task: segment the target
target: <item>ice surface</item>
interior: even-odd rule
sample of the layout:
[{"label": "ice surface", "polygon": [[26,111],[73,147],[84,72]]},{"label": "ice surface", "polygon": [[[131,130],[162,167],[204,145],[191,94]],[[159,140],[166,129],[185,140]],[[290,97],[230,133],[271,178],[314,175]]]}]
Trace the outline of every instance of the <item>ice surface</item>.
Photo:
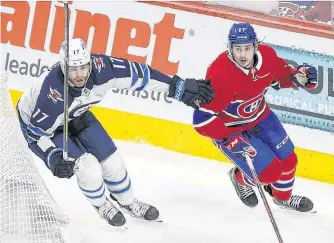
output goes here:
[{"label": "ice surface", "polygon": [[[236,195],[227,175],[227,171],[233,165],[173,152],[145,144],[136,144],[131,142],[115,141],[123,158],[130,174],[136,197],[155,206],[160,210],[164,223],[157,223],[147,222],[127,217],[127,224],[128,230],[116,229],[103,222],[78,188],[75,176],[68,180],[53,177],[40,160],[36,159],[36,163],[51,193],[59,205],[71,218],[75,228],[79,231],[83,239],[83,243],[204,243],[277,243],[277,239],[261,201],[255,209],[248,208],[241,203]],[[334,243],[334,185],[316,182],[297,178],[295,185],[295,193],[307,196],[313,200],[318,211],[316,214],[306,214],[280,209],[271,203],[273,212],[285,243]]]}]

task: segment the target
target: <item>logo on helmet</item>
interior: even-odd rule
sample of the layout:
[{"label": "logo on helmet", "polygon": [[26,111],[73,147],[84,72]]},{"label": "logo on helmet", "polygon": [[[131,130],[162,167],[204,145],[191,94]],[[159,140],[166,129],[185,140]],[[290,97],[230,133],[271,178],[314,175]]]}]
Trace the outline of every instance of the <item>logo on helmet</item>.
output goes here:
[{"label": "logo on helmet", "polygon": [[238,31],[239,33],[244,32],[248,29],[246,28],[239,28]]},{"label": "logo on helmet", "polygon": [[83,49],[87,49],[87,46],[85,42],[81,39],[80,40],[82,50]]}]

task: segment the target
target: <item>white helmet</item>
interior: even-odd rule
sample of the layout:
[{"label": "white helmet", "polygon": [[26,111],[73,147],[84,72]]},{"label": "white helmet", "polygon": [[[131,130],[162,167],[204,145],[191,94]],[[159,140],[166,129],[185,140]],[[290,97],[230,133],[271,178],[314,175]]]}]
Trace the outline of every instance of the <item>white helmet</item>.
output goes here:
[{"label": "white helmet", "polygon": [[[90,53],[87,48],[86,44],[82,39],[77,38],[73,39],[69,39],[69,66],[77,67],[78,66],[84,65],[91,62],[90,61],[91,57]],[[64,68],[66,55],[66,51],[67,45],[65,40],[62,44],[61,48],[59,53],[61,58],[60,62],[63,70],[63,68]]]}]

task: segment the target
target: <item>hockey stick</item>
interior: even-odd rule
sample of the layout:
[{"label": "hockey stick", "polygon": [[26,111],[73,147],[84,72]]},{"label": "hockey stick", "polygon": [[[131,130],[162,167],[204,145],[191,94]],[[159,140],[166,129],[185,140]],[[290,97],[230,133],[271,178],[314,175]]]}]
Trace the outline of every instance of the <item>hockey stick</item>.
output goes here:
[{"label": "hockey stick", "polygon": [[65,20],[65,32],[66,50],[66,54],[64,72],[64,115],[63,134],[63,158],[66,162],[68,159],[68,76],[69,56],[69,9],[68,4],[64,0]]},{"label": "hockey stick", "polygon": [[244,154],[247,163],[250,169],[256,185],[258,190],[260,194],[265,207],[275,232],[278,239],[279,243],[284,243],[278,227],[267,200],[264,193],[263,188],[262,188],[256,172],[253,163],[253,161],[248,153],[245,150]]}]

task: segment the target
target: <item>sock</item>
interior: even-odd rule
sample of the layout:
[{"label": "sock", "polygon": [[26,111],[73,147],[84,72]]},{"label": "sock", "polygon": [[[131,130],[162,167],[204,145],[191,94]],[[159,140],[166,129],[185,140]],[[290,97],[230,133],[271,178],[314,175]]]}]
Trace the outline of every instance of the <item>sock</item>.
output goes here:
[{"label": "sock", "polygon": [[277,199],[282,201],[289,200],[292,194],[292,190],[294,185],[296,166],[297,166],[297,157],[295,153],[296,152],[293,152],[286,158],[281,161],[283,170],[282,174],[278,181],[272,184],[272,188],[273,196]]}]

